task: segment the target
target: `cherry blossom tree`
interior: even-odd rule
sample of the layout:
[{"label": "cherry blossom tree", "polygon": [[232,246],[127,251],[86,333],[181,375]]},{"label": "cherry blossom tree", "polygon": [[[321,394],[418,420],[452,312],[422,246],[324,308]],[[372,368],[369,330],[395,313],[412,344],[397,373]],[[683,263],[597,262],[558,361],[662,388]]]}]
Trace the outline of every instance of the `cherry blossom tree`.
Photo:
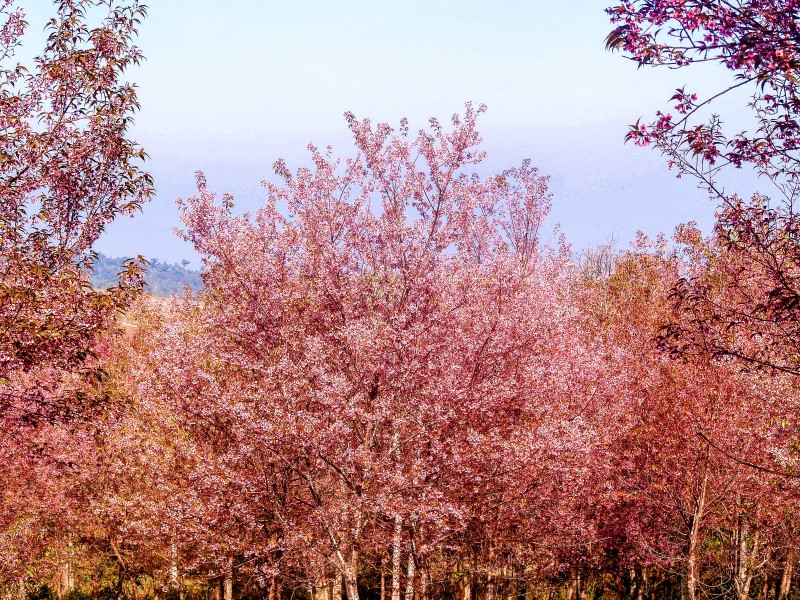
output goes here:
[{"label": "cherry blossom tree", "polygon": [[75,461],[85,462],[86,439],[68,425],[79,412],[88,419],[105,398],[101,383],[103,373],[98,355],[104,333],[114,326],[118,313],[141,287],[138,266],[128,265],[117,286],[105,292],[93,291],[89,284],[93,245],[107,224],[118,215],[131,214],[152,194],[152,180],[138,167],[145,153],[127,135],[138,105],[134,88],[122,79],[127,69],[141,60],[141,52],[132,42],[146,8],[137,2],[66,0],[54,3],[54,16],[46,25],[45,49],[27,65],[19,63],[16,55],[28,26],[24,11],[15,0],[1,0],[0,11],[0,434],[3,438],[0,468],[4,474],[0,530],[6,567],[0,575],[4,588],[11,584],[23,595],[27,578],[55,572],[51,582],[60,597],[69,590],[73,550],[83,526],[82,511],[72,494]]},{"label": "cherry blossom tree", "polygon": [[[617,27],[608,37],[608,47],[621,50],[638,64],[684,68],[696,63],[717,63],[732,72],[733,84],[704,98],[682,87],[673,95],[674,113],[659,111],[653,123],[633,125],[627,138],[642,146],[652,144],[668,157],[670,166],[693,177],[720,205],[712,250],[720,255],[714,262],[717,280],[702,274],[680,278],[674,297],[680,313],[663,338],[674,352],[701,350],[715,356],[732,356],[741,359],[747,368],[763,367],[797,373],[794,329],[797,318],[796,274],[798,250],[795,202],[798,191],[798,65],[798,5],[793,0],[683,1],[627,2],[606,9]],[[740,88],[753,91],[749,107],[755,125],[740,132],[728,133],[717,115],[704,122],[702,118],[720,97]],[[726,167],[751,168],[774,184],[780,204],[760,194],[747,201],[725,191],[718,176]]]},{"label": "cherry blossom tree", "polygon": [[[400,564],[405,558],[406,594],[413,596],[415,582],[429,593],[433,547],[457,543],[460,533],[486,519],[493,505],[522,529],[514,507],[536,503],[537,482],[562,473],[557,460],[589,446],[591,424],[581,416],[594,371],[578,338],[577,278],[565,250],[543,248],[538,238],[549,203],[545,181],[529,163],[486,178],[469,171],[483,159],[475,121],[483,109],[468,104],[464,116],[454,115],[450,132],[435,120],[415,137],[403,121],[399,131],[347,116],[358,154],[341,161],[311,145],[312,166],[292,174],[281,160],[275,166],[283,184],[267,183],[268,203],[254,215],[234,216],[231,196],[218,203],[200,175],[197,195],[181,203],[186,236],[204,257],[206,290],[171,308],[140,377],[139,391],[171,406],[217,465],[206,481],[237,481],[238,491],[216,501],[203,523],[235,523],[227,550],[220,544],[217,553],[235,558],[237,566],[261,561],[266,576],[305,572],[310,589],[341,576],[350,599],[357,600],[359,572],[376,566],[374,549],[384,547],[394,596],[400,592]],[[480,564],[489,582],[498,576],[501,536]],[[545,457],[552,461],[552,469],[540,466]]]},{"label": "cherry blossom tree", "polygon": [[[141,285],[137,267],[130,263],[117,286],[106,292],[92,291],[88,279],[94,242],[114,217],[135,212],[152,194],[152,179],[138,167],[145,154],[127,135],[138,105],[134,87],[122,79],[127,69],[142,59],[133,41],[146,8],[137,1],[65,0],[55,3],[55,16],[46,26],[48,35],[44,51],[27,67],[14,61],[27,25],[24,12],[14,0],[1,0],[0,5],[0,223],[0,412],[4,420],[24,418],[31,421],[63,416],[69,407],[53,396],[59,372],[84,368],[96,337]],[[41,376],[34,386],[25,382],[34,370]],[[91,24],[99,10],[100,22]]]}]

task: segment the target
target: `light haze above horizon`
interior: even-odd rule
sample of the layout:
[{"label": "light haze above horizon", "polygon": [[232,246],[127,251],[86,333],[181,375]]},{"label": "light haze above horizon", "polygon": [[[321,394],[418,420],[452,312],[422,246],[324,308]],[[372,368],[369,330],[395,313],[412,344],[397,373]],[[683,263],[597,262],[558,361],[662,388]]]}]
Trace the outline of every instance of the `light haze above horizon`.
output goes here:
[{"label": "light haze above horizon", "polygon": [[[96,247],[109,256],[143,255],[173,262],[188,258],[195,268],[199,263],[191,247],[171,233],[179,224],[175,198],[193,195],[195,171],[204,170],[211,190],[234,193],[237,209],[256,210],[266,197],[259,181],[272,177],[272,163],[281,156],[292,169],[308,162],[307,144],[332,145],[340,156],[352,152],[344,111],[395,125],[408,116],[412,130],[424,127],[431,115],[445,122],[468,101],[488,104],[489,110],[478,122],[488,156],[482,170],[489,174],[518,164],[527,157],[550,179],[553,203],[550,225],[558,223],[568,242],[579,248],[616,238],[625,245],[639,229],[648,234],[670,233],[676,224],[694,219],[708,229],[714,207],[689,179],[677,179],[657,152],[622,142],[629,124],[668,107],[673,90],[688,82],[693,89],[720,89],[731,76],[719,68],[689,72],[641,68],[603,47],[611,26],[603,10],[608,4],[594,0],[518,0],[490,3],[467,0],[412,0],[401,3],[350,0],[334,3],[317,0],[282,2],[247,0],[152,0],[137,42],[148,60],[128,75],[137,85],[141,106],[132,135],[151,156],[147,166],[154,176],[158,195],[139,215],[114,221]],[[49,0],[23,2],[29,20],[32,51],[42,47],[35,39],[53,9]]]}]

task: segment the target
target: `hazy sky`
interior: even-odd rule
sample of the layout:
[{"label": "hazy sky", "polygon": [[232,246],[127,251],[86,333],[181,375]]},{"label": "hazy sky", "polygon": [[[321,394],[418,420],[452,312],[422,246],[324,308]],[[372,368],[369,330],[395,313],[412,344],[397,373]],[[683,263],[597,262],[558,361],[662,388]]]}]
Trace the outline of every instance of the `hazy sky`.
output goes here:
[{"label": "hazy sky", "polygon": [[[716,68],[697,74],[656,69],[636,69],[634,64],[604,50],[604,39],[611,27],[599,0],[499,0],[495,2],[464,0],[406,0],[402,2],[341,0],[151,0],[149,15],[141,27],[139,43],[148,61],[129,76],[137,85],[142,106],[133,135],[147,150],[159,193],[142,215],[114,223],[99,244],[100,251],[114,256],[139,254],[175,261],[195,257],[189,247],[170,232],[178,223],[174,200],[194,193],[194,171],[204,169],[212,190],[233,192],[241,208],[256,208],[264,196],[259,182],[272,174],[272,162],[281,156],[293,167],[305,162],[307,142],[351,151],[343,111],[395,124],[405,115],[416,130],[431,116],[447,119],[470,99],[490,106],[479,125],[488,155],[486,173],[516,165],[527,156],[550,178],[554,199],[551,223],[559,222],[569,241],[579,247],[603,241],[613,235],[627,243],[639,228],[654,235],[690,218],[708,224],[713,208],[689,179],[677,180],[655,151],[622,144],[628,124],[665,106],[675,87],[694,81],[706,86],[726,81],[729,75]],[[26,1],[32,31],[41,31],[51,3],[44,0]]]}]

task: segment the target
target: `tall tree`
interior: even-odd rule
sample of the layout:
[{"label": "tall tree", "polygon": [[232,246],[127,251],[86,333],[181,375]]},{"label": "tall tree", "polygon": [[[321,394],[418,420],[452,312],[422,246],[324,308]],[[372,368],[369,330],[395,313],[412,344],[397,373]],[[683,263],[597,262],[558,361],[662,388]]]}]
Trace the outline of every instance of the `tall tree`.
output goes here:
[{"label": "tall tree", "polygon": [[[136,0],[61,0],[55,3],[55,15],[46,26],[48,36],[44,50],[26,67],[14,58],[27,25],[23,11],[14,0],[1,0],[0,5],[0,275],[0,417],[6,430],[16,422],[58,418],[76,407],[54,396],[59,373],[84,368],[99,331],[141,285],[136,266],[130,263],[116,287],[102,293],[90,289],[88,275],[92,260],[92,245],[115,216],[134,213],[152,194],[152,180],[138,165],[146,154],[127,134],[138,106],[134,87],[122,79],[127,69],[141,60],[141,51],[132,43],[146,8]],[[34,372],[38,374],[36,385],[29,385]]]},{"label": "tall tree", "polygon": [[[212,452],[225,467],[218,475],[246,488],[248,503],[227,499],[217,522],[261,523],[261,534],[248,549],[263,548],[262,561],[317,565],[315,578],[340,575],[352,600],[358,599],[358,577],[377,546],[406,566],[409,596],[429,579],[430,541],[455,540],[472,523],[523,530],[512,507],[535,503],[536,483],[547,475],[564,476],[554,464],[590,439],[581,412],[593,372],[576,336],[580,314],[573,297],[578,286],[567,255],[540,246],[539,234],[549,203],[545,180],[528,164],[485,178],[471,171],[483,158],[475,122],[483,109],[468,105],[464,116],[454,115],[450,131],[432,119],[429,129],[412,136],[403,122],[399,132],[347,115],[358,153],[341,161],[311,146],[312,166],[292,174],[280,160],[275,167],[283,183],[268,183],[268,202],[254,217],[234,215],[230,196],[218,203],[200,175],[198,195],[182,203],[185,235],[206,259],[205,290],[185,303],[166,324],[143,372],[141,390],[174,406],[203,443],[216,438]],[[497,506],[508,519],[499,524],[490,518]],[[552,470],[536,466],[545,455],[554,459]],[[482,571],[495,578],[499,566],[489,562]],[[229,551],[237,555],[244,550],[232,542]]]}]

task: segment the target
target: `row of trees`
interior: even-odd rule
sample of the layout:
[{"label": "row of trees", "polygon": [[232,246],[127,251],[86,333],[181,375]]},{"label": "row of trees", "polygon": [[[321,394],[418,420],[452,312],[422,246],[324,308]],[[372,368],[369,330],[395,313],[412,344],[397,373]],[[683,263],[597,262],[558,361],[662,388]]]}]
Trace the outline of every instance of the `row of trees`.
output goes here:
[{"label": "row of trees", "polygon": [[[753,105],[762,118],[760,134],[721,138],[718,121],[690,126],[697,99],[683,91],[676,96],[684,121],[661,115],[652,129],[638,123],[630,138],[668,153],[673,165],[719,194],[720,220],[710,238],[688,224],[671,240],[642,238],[627,252],[602,247],[579,255],[542,228],[551,202],[546,181],[529,163],[492,175],[480,174],[479,106],[413,134],[405,121],[396,129],[347,115],[356,153],[341,160],[312,146],[310,166],[293,173],[279,160],[262,210],[237,216],[230,195],[218,202],[199,173],[197,194],[181,203],[184,236],[205,259],[204,290],[169,299],[135,298],[142,279],[134,264],[110,292],[87,287],[92,244],[110,218],[136,208],[151,192],[150,179],[134,165],[143,154],[125,135],[136,104],[134,90],[119,78],[140,57],[131,39],[145,8],[131,2],[61,0],[47,48],[33,70],[5,69],[2,179],[4,231],[0,278],[0,383],[3,395],[0,455],[0,586],[4,594],[143,598],[170,595],[328,599],[532,598],[718,596],[783,600],[791,595],[797,559],[797,483],[796,222],[791,201],[776,208],[761,196],[749,203],[724,194],[714,183],[722,157],[734,167],[752,163],[790,193],[797,9],[793,2],[641,1],[608,9],[618,26],[608,41],[641,63],[684,65],[694,60],[717,60],[761,85]],[[4,0],[0,36],[8,60],[24,29],[24,15]],[[104,6],[100,25],[86,24]]]},{"label": "row of trees", "polygon": [[[189,260],[183,260],[180,264],[163,262],[153,257],[145,263],[144,282],[147,293],[161,297],[167,297],[173,294],[181,294],[187,286],[196,291],[202,288],[201,272],[188,268]],[[93,262],[92,268],[91,283],[94,288],[104,289],[116,285],[119,278],[119,273],[125,269],[127,259],[121,258],[114,258],[98,253]]]},{"label": "row of trees", "polygon": [[691,226],[681,230],[677,245],[643,240],[628,253],[599,250],[578,259],[564,246],[539,241],[550,201],[545,180],[528,164],[484,178],[470,172],[481,159],[476,122],[482,109],[470,106],[445,129],[436,122],[417,135],[349,117],[357,152],[342,162],[312,148],[312,166],[292,174],[278,162],[282,184],[268,184],[268,203],[255,215],[235,216],[230,196],[218,202],[198,175],[198,194],[182,203],[184,234],[206,258],[205,289],[181,299],[141,301],[127,316],[127,335],[98,349],[106,375],[87,392],[111,399],[98,419],[76,426],[40,426],[35,434],[50,451],[37,458],[31,487],[8,486],[13,518],[6,531],[10,587],[48,579],[63,596],[83,573],[83,590],[121,594],[208,593],[321,596],[474,597],[599,593],[644,597],[684,593],[692,600],[708,593],[786,598],[795,565],[794,462],[796,381],[786,372],[745,371],[733,360],[673,360],[654,341],[673,314],[674,281],[704,274],[722,253]]}]

